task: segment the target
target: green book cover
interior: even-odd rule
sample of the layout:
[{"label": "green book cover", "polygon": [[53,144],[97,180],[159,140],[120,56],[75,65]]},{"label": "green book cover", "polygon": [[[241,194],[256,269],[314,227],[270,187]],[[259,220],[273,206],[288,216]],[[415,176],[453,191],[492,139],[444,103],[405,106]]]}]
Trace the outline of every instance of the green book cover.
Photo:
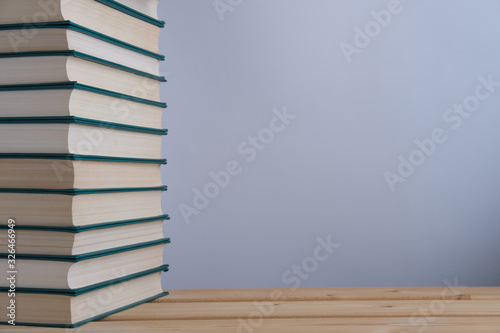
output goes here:
[{"label": "green book cover", "polygon": [[[91,252],[83,254],[77,255],[49,255],[27,254],[22,254],[16,253],[16,260],[22,260],[20,259],[31,260],[58,261],[69,262],[78,262],[82,261],[101,257],[115,254],[154,246],[162,244],[170,244],[170,238],[163,238],[157,240],[130,245],[108,249],[107,250]],[[9,253],[0,253],[0,259],[8,259]]]},{"label": "green book cover", "polygon": [[110,67],[118,69],[162,82],[166,82],[165,77],[155,75],[113,62],[96,57],[80,52],[72,50],[68,50],[64,51],[38,51],[22,52],[0,53],[0,58],[10,58],[33,57],[62,56],[71,56],[101,64]]},{"label": "green book cover", "polygon": [[[151,274],[164,271],[165,272],[169,270],[169,265],[165,264],[145,271],[139,272],[122,277],[98,283],[84,287],[75,289],[62,289],[40,288],[16,288],[16,292],[21,293],[49,294],[69,296],[76,296],[80,295],[96,290],[100,289],[123,282],[142,277]],[[0,293],[6,293],[9,291],[9,287],[0,287]]]},{"label": "green book cover", "polygon": [[78,189],[74,188],[66,189],[54,189],[20,188],[0,188],[0,193],[22,193],[45,194],[56,194],[69,195],[73,196],[87,194],[111,193],[122,192],[130,192],[153,191],[165,191],[168,189],[167,186],[163,185],[164,186],[150,187],[124,188],[113,188],[91,189]]},{"label": "green book cover", "polygon": [[[25,230],[48,231],[62,232],[73,233],[79,233],[92,230],[103,229],[127,225],[152,222],[162,220],[170,220],[169,214],[165,214],[157,216],[142,218],[117,221],[104,223],[94,224],[82,226],[69,226],[65,227],[55,226],[44,226],[20,225],[16,225],[15,230]],[[10,229],[8,225],[0,225],[0,230]]]},{"label": "green book cover", "polygon": [[168,129],[157,129],[153,128],[129,125],[111,122],[97,120],[73,116],[48,116],[46,117],[0,117],[0,124],[72,124],[79,124],[104,128],[109,129],[114,129],[139,132],[144,133],[162,135],[168,135]]},{"label": "green book cover", "polygon": [[[156,295],[134,303],[119,308],[93,317],[79,322],[74,324],[54,324],[38,323],[34,323],[16,322],[16,326],[26,326],[43,327],[66,328],[76,328],[93,321],[98,320],[116,313],[118,313],[137,306],[151,301],[161,297],[167,296],[170,293],[166,292],[163,292]],[[10,325],[6,322],[0,321],[0,325]]]},{"label": "green book cover", "polygon": [[117,157],[108,156],[88,155],[71,154],[57,153],[56,154],[50,153],[0,153],[0,159],[4,158],[7,159],[45,159],[68,160],[79,160],[98,161],[121,162],[144,163],[166,164],[168,160],[164,159],[145,159],[139,158]]},{"label": "green book cover", "polygon": [[[167,107],[166,103],[154,101],[128,95],[122,94],[108,90],[97,88],[91,86],[78,83],[78,82],[71,81],[69,82],[43,83],[37,84],[29,84],[7,85],[0,85],[0,92],[5,91],[19,91],[42,90],[74,89],[78,89],[91,92],[132,101],[149,105],[165,108]],[[1,25],[0,28],[1,31]]]},{"label": "green book cover", "polygon": [[[145,55],[153,58],[159,60],[163,60],[166,58],[164,56],[133,45],[122,41],[117,39],[87,28],[69,21],[59,21],[57,22],[47,22],[35,23],[29,24],[39,29],[64,29],[76,31],[104,41]],[[8,24],[0,25],[0,30],[20,30],[25,29],[26,25],[25,23],[18,23],[14,24]]]},{"label": "green book cover", "polygon": [[140,12],[114,0],[95,0],[95,1],[103,4],[134,17],[154,25],[158,27],[162,28],[165,26],[165,22],[160,20],[158,20],[150,16]]}]

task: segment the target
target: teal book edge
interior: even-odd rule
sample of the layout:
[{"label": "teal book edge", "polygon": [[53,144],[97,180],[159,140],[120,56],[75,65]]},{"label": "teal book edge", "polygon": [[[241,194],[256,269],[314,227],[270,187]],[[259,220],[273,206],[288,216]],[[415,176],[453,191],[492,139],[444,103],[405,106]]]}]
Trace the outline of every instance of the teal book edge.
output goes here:
[{"label": "teal book edge", "polygon": [[[103,223],[87,225],[83,226],[45,226],[23,225],[16,225],[14,229],[19,230],[47,231],[57,232],[76,233],[74,234],[92,230],[103,229],[122,226],[134,224],[146,223],[151,222],[163,220],[170,220],[169,214],[164,214],[158,216],[136,219],[123,220],[119,221]],[[10,229],[9,225],[0,225],[0,230]]]},{"label": "teal book edge", "polygon": [[98,2],[122,12],[126,14],[161,28],[165,27],[165,22],[154,18],[150,16],[129,7],[123,4],[113,0],[94,0]]},{"label": "teal book edge", "polygon": [[154,106],[165,108],[167,107],[166,103],[154,101],[119,93],[78,83],[74,81],[67,82],[46,83],[36,84],[30,84],[8,85],[0,85],[0,92],[7,91],[19,91],[42,90],[76,89],[87,91],[100,94],[123,99]]},{"label": "teal book edge", "polygon": [[156,80],[160,82],[166,82],[165,77],[155,75],[113,62],[106,60],[73,50],[69,50],[65,51],[40,51],[22,52],[0,53],[0,58],[12,58],[35,57],[60,56],[71,56],[93,62],[110,67],[118,69],[132,73],[137,75]]},{"label": "teal book edge", "polygon": [[0,124],[73,124],[77,124],[100,127],[107,129],[113,129],[160,135],[168,135],[168,129],[159,129],[137,126],[91,119],[73,116],[48,116],[46,117],[0,117]]},{"label": "teal book edge", "polygon": [[69,195],[73,196],[87,194],[113,193],[120,192],[131,192],[154,191],[165,191],[169,188],[167,186],[163,185],[164,186],[150,187],[124,188],[113,188],[91,189],[77,189],[73,188],[69,189],[49,189],[27,188],[0,188],[0,193],[21,193],[44,194],[56,194]]},{"label": "teal book edge", "polygon": [[[167,292],[163,292],[156,295],[134,303],[122,307],[91,318],[74,324],[57,324],[35,323],[30,323],[16,322],[16,326],[31,326],[44,327],[67,328],[76,328],[85,324],[108,316],[137,306],[151,301],[158,298],[166,296],[170,293]],[[6,322],[1,321],[0,325],[10,325]]]},{"label": "teal book edge", "polygon": [[34,153],[0,153],[0,159],[4,158],[13,159],[50,159],[63,160],[86,161],[97,161],[118,162],[141,163],[167,164],[167,159],[149,159],[133,158],[117,157],[105,156],[89,155],[67,154]]},{"label": "teal book edge", "polygon": [[[85,287],[74,289],[63,289],[41,288],[28,288],[16,287],[16,293],[25,293],[46,294],[50,294],[68,296],[77,296],[93,291],[117,284],[135,279],[159,272],[165,272],[169,270],[169,265],[162,265],[157,267],[125,276],[91,285]],[[4,293],[9,291],[10,287],[0,287],[0,293]]]},{"label": "teal book edge", "polygon": [[[48,255],[26,254],[20,254],[16,253],[16,260],[36,260],[51,261],[74,262],[78,262],[101,257],[115,254],[154,246],[164,244],[170,243],[170,238],[162,238],[157,240],[130,245],[118,247],[110,249],[100,251],[96,251],[83,254],[79,255]],[[7,253],[0,253],[0,259],[7,259],[9,254]]]},{"label": "teal book edge", "polygon": [[33,28],[40,29],[66,29],[76,31],[104,41],[110,43],[159,60],[163,60],[166,58],[164,56],[122,41],[117,39],[87,28],[69,21],[59,21],[57,22],[50,22],[32,23],[28,24],[24,23],[8,24],[0,25],[0,30],[22,30],[28,27],[31,29]]}]

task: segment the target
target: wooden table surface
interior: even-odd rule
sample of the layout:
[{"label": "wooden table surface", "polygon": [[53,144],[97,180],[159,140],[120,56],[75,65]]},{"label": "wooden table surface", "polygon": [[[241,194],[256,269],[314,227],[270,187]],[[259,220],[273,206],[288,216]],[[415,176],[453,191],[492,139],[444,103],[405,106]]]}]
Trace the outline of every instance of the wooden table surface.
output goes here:
[{"label": "wooden table surface", "polygon": [[1,326],[0,332],[186,332],[235,332],[240,333],[255,332],[296,333],[300,332],[405,333],[413,332],[444,333],[465,333],[500,332],[500,287],[437,287],[433,288],[350,288],[274,289],[212,290],[170,290],[171,295],[88,324],[76,329],[31,328],[23,327]]}]

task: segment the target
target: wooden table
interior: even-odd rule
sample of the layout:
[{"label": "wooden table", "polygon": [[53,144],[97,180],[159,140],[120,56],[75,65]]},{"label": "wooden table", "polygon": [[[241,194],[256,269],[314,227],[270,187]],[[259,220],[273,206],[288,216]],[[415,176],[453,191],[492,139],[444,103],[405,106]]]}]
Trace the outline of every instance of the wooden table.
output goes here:
[{"label": "wooden table", "polygon": [[296,289],[192,290],[172,290],[171,295],[83,326],[75,330],[10,327],[6,326],[0,327],[0,332],[182,332],[236,332],[240,333],[255,332],[296,333],[300,332],[393,333],[417,332],[440,333],[465,333],[500,332],[500,287],[438,287],[434,288],[332,288]]}]

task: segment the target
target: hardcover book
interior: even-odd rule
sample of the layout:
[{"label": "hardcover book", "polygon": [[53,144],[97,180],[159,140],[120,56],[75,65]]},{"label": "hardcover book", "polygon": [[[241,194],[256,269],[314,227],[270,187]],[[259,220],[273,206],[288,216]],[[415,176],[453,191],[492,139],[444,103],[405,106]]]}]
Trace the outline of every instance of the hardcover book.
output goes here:
[{"label": "hardcover book", "polygon": [[161,201],[162,189],[149,191],[111,192],[92,193],[76,195],[56,193],[22,193],[0,192],[0,220],[7,221],[14,216],[16,223],[16,227],[27,226],[45,226],[78,228],[106,224],[123,224],[132,223],[146,219],[160,220],[164,214],[161,208]]},{"label": "hardcover book", "polygon": [[[0,292],[0,307],[9,311],[14,310],[16,325],[51,327],[72,328],[80,326],[84,324],[157,298],[162,297],[169,293],[162,290],[159,271],[148,275],[121,282],[119,280],[96,289],[85,290],[75,296],[58,293],[43,290],[23,291],[15,293],[15,300],[9,296],[9,291]],[[10,321],[0,321],[0,324],[10,324]]]},{"label": "hardcover book", "polygon": [[160,30],[164,26],[164,22],[140,14],[124,6],[117,6],[116,2],[102,0],[98,1],[92,0],[56,0],[48,2],[42,2],[38,0],[3,0],[2,5],[2,11],[0,11],[0,24],[4,25],[21,23],[25,26],[30,23],[34,25],[43,25],[49,22],[71,21],[78,25],[82,26],[108,36],[153,52],[158,52],[158,42]]},{"label": "hardcover book", "polygon": [[[163,221],[169,219],[168,215],[163,218],[154,221],[144,220],[140,220],[134,223],[120,224],[103,224],[85,228],[73,229],[64,227],[34,226],[27,226],[17,227],[16,231],[17,237],[16,250],[23,258],[28,254],[44,255],[51,256],[80,256],[86,253],[102,251],[107,251],[114,248],[124,248],[134,245],[157,241],[163,238]],[[4,245],[8,244],[8,225],[0,225],[0,245]]]},{"label": "hardcover book", "polygon": [[[19,252],[16,255],[16,269],[18,273],[16,277],[16,290],[47,289],[52,291],[60,289],[64,290],[85,288],[100,283],[113,280],[155,268],[163,265],[163,246],[171,241],[167,238],[163,238],[160,233],[160,238],[152,241],[114,248],[75,255],[24,254]],[[5,272],[11,271],[8,261],[8,253],[2,253],[0,257],[0,269]],[[0,291],[8,288],[10,284],[6,278],[0,281]]]}]

